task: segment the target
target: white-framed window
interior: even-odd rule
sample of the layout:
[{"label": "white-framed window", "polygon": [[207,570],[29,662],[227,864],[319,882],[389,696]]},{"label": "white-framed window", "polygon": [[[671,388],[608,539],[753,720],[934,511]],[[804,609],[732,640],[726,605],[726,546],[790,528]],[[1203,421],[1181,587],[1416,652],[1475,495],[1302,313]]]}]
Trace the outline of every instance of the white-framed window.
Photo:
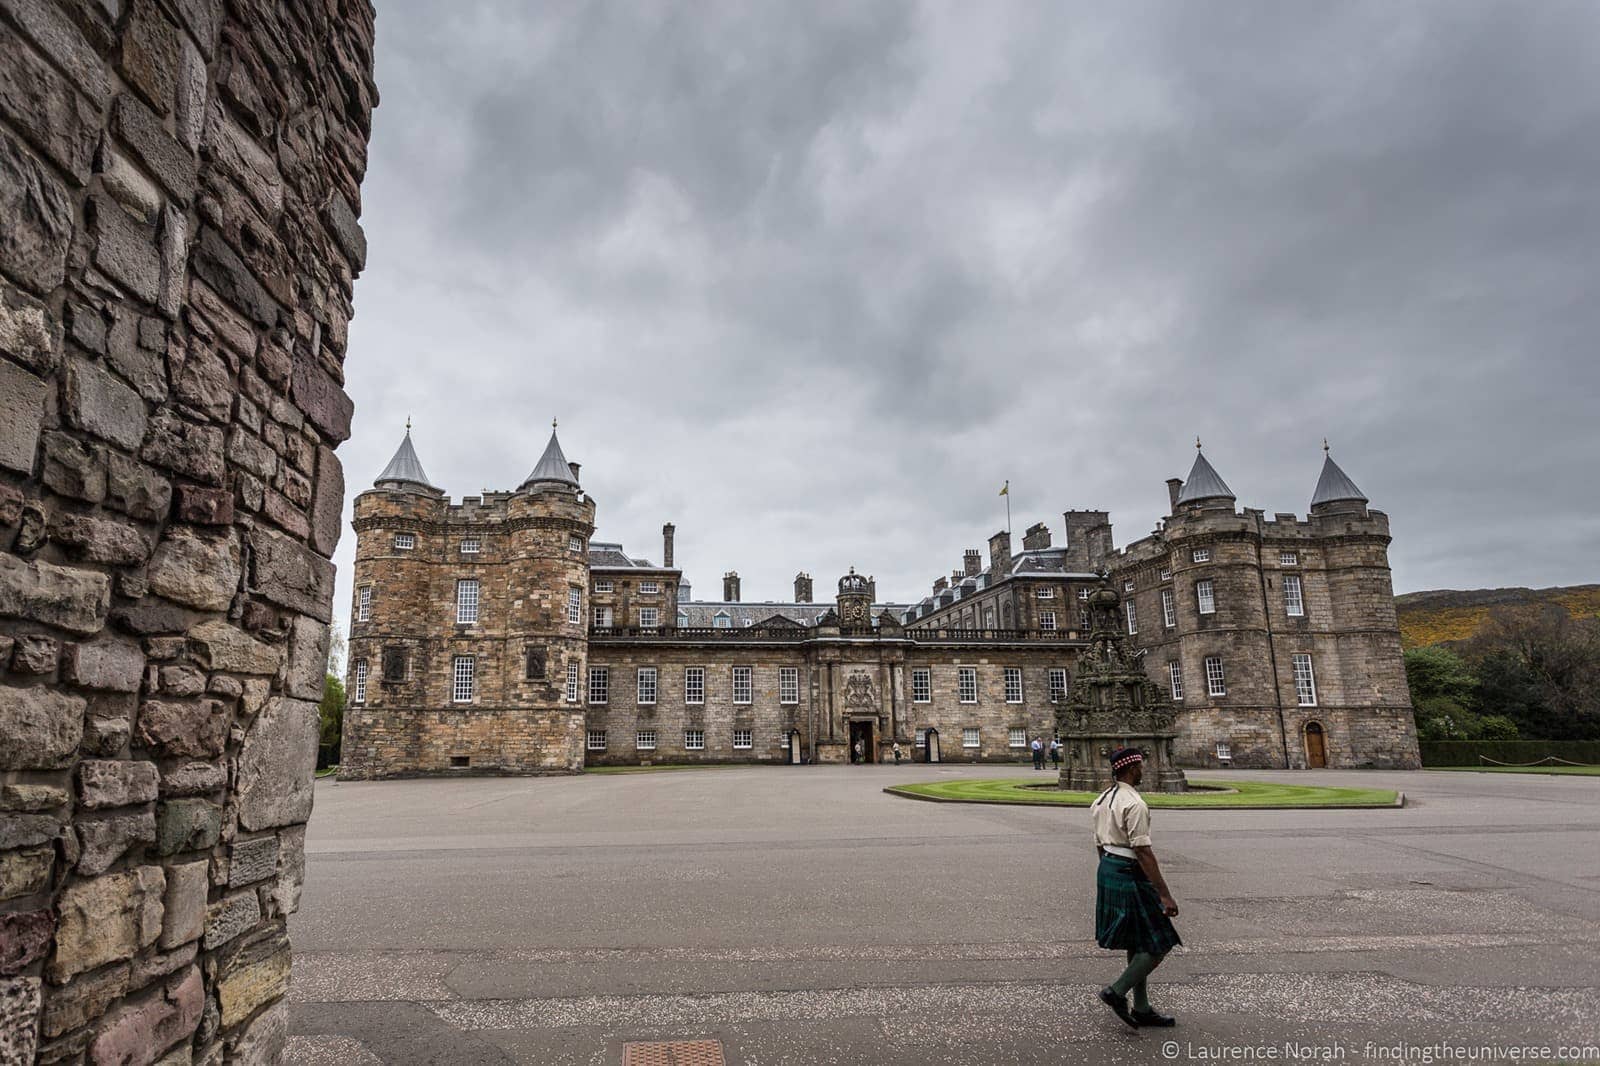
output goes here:
[{"label": "white-framed window", "polygon": [[1199,613],[1207,615],[1215,613],[1215,606],[1214,583],[1211,579],[1204,579],[1196,582],[1196,592],[1197,604]]},{"label": "white-framed window", "polygon": [[1068,671],[1064,668],[1051,668],[1048,673],[1049,695],[1051,703],[1058,703],[1065,699],[1067,690]]},{"label": "white-framed window", "polygon": [[1298,566],[1298,556],[1296,551],[1280,551],[1280,565],[1288,567]]},{"label": "white-framed window", "polygon": [[917,747],[926,747],[927,741],[927,729],[916,729],[914,739],[914,745]]},{"label": "white-framed window", "polygon": [[705,667],[685,667],[684,693],[685,703],[690,704],[703,704],[705,700]]},{"label": "white-framed window", "polygon": [[475,656],[458,656],[453,658],[452,693],[453,702],[472,702],[475,697]]},{"label": "white-framed window", "polygon": [[958,672],[958,700],[964,704],[974,704],[978,702],[977,668],[970,667],[959,667]]},{"label": "white-framed window", "polygon": [[1291,656],[1298,706],[1316,706],[1317,700],[1312,658],[1309,653],[1296,653]]},{"label": "white-framed window", "polygon": [[736,750],[747,750],[753,748],[753,740],[752,731],[748,729],[734,729],[732,735],[732,747]]},{"label": "white-framed window", "polygon": [[1086,603],[1090,597],[1091,591],[1089,587],[1080,587],[1077,593],[1077,597],[1080,603]]},{"label": "white-framed window", "polygon": [[797,667],[781,667],[779,671],[779,691],[781,704],[797,704],[799,700],[799,671]]},{"label": "white-framed window", "polygon": [[1028,740],[1025,728],[1010,728],[1008,731],[1008,747],[1012,749],[1024,749],[1028,747]]},{"label": "white-framed window", "polygon": [[973,727],[963,728],[963,748],[975,749],[980,747],[980,729]]},{"label": "white-framed window", "polygon": [[686,750],[698,751],[705,749],[705,735],[703,729],[687,729],[684,735],[684,746]]},{"label": "white-framed window", "polygon": [[352,702],[359,703],[365,702],[368,673],[368,661],[360,658],[353,663],[352,672]]},{"label": "white-framed window", "polygon": [[576,660],[569,660],[566,665],[565,698],[567,702],[576,703],[579,698],[579,678],[580,666]]},{"label": "white-framed window", "polygon": [[1040,629],[1044,631],[1055,631],[1057,628],[1056,612],[1052,610],[1044,610],[1039,612],[1039,617]]},{"label": "white-framed window", "polygon": [[471,624],[479,621],[479,579],[459,579],[457,583],[457,594],[456,601],[457,615],[456,620],[457,624]]},{"label": "white-framed window", "polygon": [[1090,626],[1090,615],[1088,609],[1080,609],[1079,614],[1080,629],[1088,629]]},{"label": "white-framed window", "polygon": [[989,607],[984,614],[984,627],[990,629],[995,628],[995,613],[993,609]]},{"label": "white-framed window", "polygon": [[732,679],[732,701],[736,704],[748,704],[752,702],[752,668],[748,666],[734,666],[731,671]]},{"label": "white-framed window", "polygon": [[373,592],[372,585],[363,585],[357,589],[357,599],[356,620],[360,622],[370,621]]},{"label": "white-framed window", "polygon": [[414,533],[395,533],[393,540],[393,547],[397,550],[413,550],[416,545],[416,538]]},{"label": "white-framed window", "polygon": [[641,607],[639,614],[639,623],[642,628],[652,630],[658,627],[659,621],[659,609],[655,607]]},{"label": "white-framed window", "polygon": [[1231,746],[1230,742],[1218,741],[1215,748],[1216,758],[1221,762],[1226,762],[1231,761]]},{"label": "white-framed window", "polygon": [[1283,589],[1286,613],[1290,616],[1304,616],[1304,606],[1301,579],[1298,575],[1290,574],[1283,577]]},{"label": "white-framed window", "polygon": [[1192,553],[1192,561],[1195,563],[1202,563],[1211,561],[1211,552],[1209,548],[1195,548]]},{"label": "white-framed window", "polygon": [[1124,592],[1131,592],[1135,590],[1135,580],[1131,577],[1124,580]]},{"label": "white-framed window", "polygon": [[1170,568],[1163,567],[1159,572],[1159,581],[1167,581],[1171,580],[1172,572]]},{"label": "white-framed window", "polygon": [[683,611],[679,611],[677,614],[677,626],[680,628],[687,628],[689,619],[687,613]]},{"label": "white-framed window", "polygon": [[567,618],[568,623],[575,625],[581,624],[582,610],[582,589],[573,585],[568,591]]},{"label": "white-framed window", "polygon": [[602,729],[591,729],[587,731],[586,749],[590,751],[607,751],[607,731]]},{"label": "white-framed window", "polygon": [[1181,663],[1175,659],[1168,662],[1171,690],[1171,697],[1173,701],[1182,701],[1184,697],[1184,684]]},{"label": "white-framed window", "polygon": [[459,548],[461,554],[479,554],[481,551],[481,542],[479,537],[466,537],[461,540]]},{"label": "white-framed window", "polygon": [[639,667],[637,671],[637,703],[643,705],[654,705],[657,700],[658,677],[656,666]]},{"label": "white-framed window", "polygon": [[1023,703],[1023,680],[1021,668],[1007,667],[1004,671],[1004,691],[1006,703]]},{"label": "white-framed window", "polygon": [[636,733],[636,750],[654,750],[656,747],[656,730],[638,730]]},{"label": "white-framed window", "polygon": [[638,591],[642,594],[655,594],[660,591],[659,582],[652,580],[641,580]]},{"label": "white-framed window", "polygon": [[1163,617],[1164,628],[1175,628],[1177,620],[1174,591],[1170,588],[1162,588],[1161,593],[1161,598]]},{"label": "white-framed window", "polygon": [[1137,626],[1136,607],[1134,601],[1129,600],[1125,602],[1125,609],[1127,629],[1128,634],[1132,635],[1137,633]]},{"label": "white-framed window", "polygon": [[611,628],[613,619],[611,606],[596,606],[591,608],[591,625],[596,628]]},{"label": "white-framed window", "polygon": [[1039,600],[1053,600],[1055,597],[1055,591],[1053,587],[1047,586],[1041,586],[1037,588],[1036,595]]},{"label": "white-framed window", "polygon": [[610,579],[595,579],[593,587],[593,591],[600,593],[610,593],[614,592],[614,581]]},{"label": "white-framed window", "polygon": [[1222,658],[1213,656],[1204,658],[1204,667],[1206,678],[1208,695],[1214,697],[1226,696],[1226,690]]},{"label": "white-framed window", "polygon": [[914,668],[911,673],[912,698],[914,703],[931,703],[931,668]]},{"label": "white-framed window", "polygon": [[588,674],[588,703],[593,704],[604,704],[609,702],[609,668],[605,666],[590,666]]},{"label": "white-framed window", "polygon": [[732,624],[731,615],[725,611],[720,610],[713,615],[713,627],[717,628],[732,629]]},{"label": "white-framed window", "polygon": [[572,534],[569,538],[568,549],[573,552],[580,553],[584,550],[584,542],[582,537]]}]

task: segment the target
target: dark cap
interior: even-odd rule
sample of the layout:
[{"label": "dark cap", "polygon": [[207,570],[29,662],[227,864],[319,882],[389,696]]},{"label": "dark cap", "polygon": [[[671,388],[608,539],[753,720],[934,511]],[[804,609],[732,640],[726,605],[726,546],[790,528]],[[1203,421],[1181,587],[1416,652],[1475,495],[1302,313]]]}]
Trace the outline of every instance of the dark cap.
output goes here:
[{"label": "dark cap", "polygon": [[1121,748],[1115,750],[1110,754],[1109,759],[1113,775],[1133,764],[1144,761],[1142,753],[1137,748]]}]

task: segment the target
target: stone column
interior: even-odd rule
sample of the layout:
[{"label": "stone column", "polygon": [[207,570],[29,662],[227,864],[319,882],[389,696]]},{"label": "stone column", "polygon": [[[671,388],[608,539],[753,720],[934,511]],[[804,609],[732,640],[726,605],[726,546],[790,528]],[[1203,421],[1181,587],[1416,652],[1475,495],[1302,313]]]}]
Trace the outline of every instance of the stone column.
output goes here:
[{"label": "stone column", "polygon": [[285,918],[298,906],[316,751],[344,480],[334,448],[348,437],[352,406],[341,385],[354,278],[366,258],[358,217],[372,107],[373,11],[367,0],[177,0],[0,0],[0,647],[0,1062],[276,1062],[285,1041],[290,954]]}]

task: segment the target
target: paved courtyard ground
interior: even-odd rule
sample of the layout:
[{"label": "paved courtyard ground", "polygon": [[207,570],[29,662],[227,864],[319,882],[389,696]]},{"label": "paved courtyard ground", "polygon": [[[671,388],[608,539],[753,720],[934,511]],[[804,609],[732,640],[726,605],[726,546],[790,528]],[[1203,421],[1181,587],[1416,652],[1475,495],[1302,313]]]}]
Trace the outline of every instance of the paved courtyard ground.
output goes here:
[{"label": "paved courtyard ground", "polygon": [[779,767],[583,777],[318,784],[303,905],[292,925],[296,954],[289,1063],[620,1064],[628,1040],[718,1038],[732,1064],[1185,1062],[1323,1053],[1341,1062],[1394,1062],[1396,1046],[1600,1046],[1600,779],[1482,774],[1322,772],[1205,775],[1403,788],[1410,804],[1403,811],[1155,812],[1156,846],[1183,912],[1177,922],[1186,942],[1154,975],[1156,1005],[1180,1016],[1177,1029],[1128,1031],[1092,997],[1120,967],[1092,943],[1093,852],[1084,810],[919,803],[882,794],[890,782],[1030,774],[1026,767]]}]

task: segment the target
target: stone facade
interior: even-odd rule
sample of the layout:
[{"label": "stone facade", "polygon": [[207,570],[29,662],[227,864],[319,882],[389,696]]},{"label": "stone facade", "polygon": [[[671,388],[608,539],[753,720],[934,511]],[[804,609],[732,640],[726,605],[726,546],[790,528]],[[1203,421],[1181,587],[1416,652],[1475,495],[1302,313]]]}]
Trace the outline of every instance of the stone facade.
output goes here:
[{"label": "stone facade", "polygon": [[349,435],[351,406],[340,385],[354,281],[366,253],[357,218],[372,108],[373,9],[363,0],[302,4],[242,0],[0,0],[0,1058],[4,1063],[270,1063],[282,1048],[290,952],[285,923],[298,901],[332,602],[332,553],[339,537],[344,478],[333,449]]}]

